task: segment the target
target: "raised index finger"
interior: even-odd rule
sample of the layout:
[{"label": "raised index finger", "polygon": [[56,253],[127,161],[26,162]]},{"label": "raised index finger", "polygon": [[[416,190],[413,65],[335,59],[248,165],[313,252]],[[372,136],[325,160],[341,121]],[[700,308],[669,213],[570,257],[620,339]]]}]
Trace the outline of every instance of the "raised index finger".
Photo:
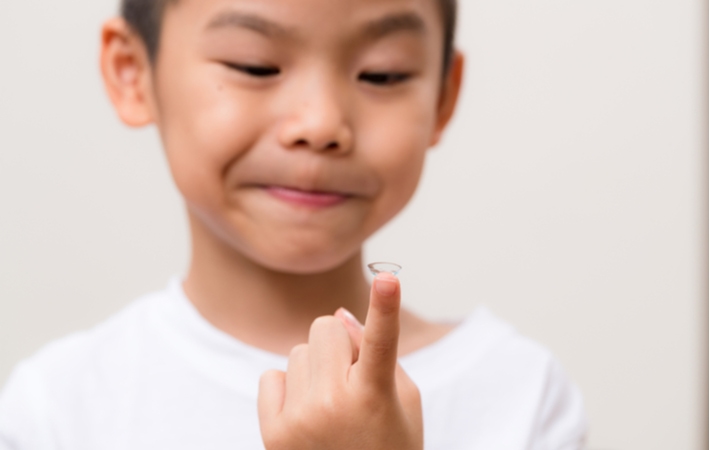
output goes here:
[{"label": "raised index finger", "polygon": [[381,388],[388,388],[394,385],[395,370],[397,363],[398,342],[400,323],[400,286],[399,281],[394,275],[387,273],[379,273],[375,279],[371,291],[370,305],[367,316],[357,365],[363,379],[374,383]]}]

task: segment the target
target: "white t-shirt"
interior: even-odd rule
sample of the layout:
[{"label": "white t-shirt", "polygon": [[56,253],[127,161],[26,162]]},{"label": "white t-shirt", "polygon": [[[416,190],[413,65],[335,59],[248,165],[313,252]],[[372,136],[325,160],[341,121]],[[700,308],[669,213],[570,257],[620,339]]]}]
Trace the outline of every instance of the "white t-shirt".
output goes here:
[{"label": "white t-shirt", "polygon": [[[87,331],[76,333],[54,342],[17,366],[0,395],[0,449],[22,450],[209,450],[262,449],[256,406],[259,376],[268,369],[286,370],[288,358],[251,347],[218,330],[203,318],[186,297],[176,277],[164,291],[142,297],[108,320]],[[436,343],[400,359],[401,365],[422,391],[426,450],[524,450],[576,450],[582,448],[587,427],[582,398],[577,388],[567,379],[553,356],[545,349],[519,334],[484,308],[479,308],[452,332]]]}]

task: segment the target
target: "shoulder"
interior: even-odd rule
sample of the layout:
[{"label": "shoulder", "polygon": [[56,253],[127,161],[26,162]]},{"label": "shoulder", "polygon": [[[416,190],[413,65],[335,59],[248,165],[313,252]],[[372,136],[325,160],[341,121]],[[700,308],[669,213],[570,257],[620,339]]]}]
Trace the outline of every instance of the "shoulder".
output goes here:
[{"label": "shoulder", "polygon": [[419,360],[409,360],[412,375],[420,386],[430,416],[444,414],[454,419],[441,426],[447,436],[466,435],[466,442],[479,442],[487,448],[524,448],[542,449],[551,448],[581,448],[586,435],[587,421],[581,392],[566,374],[558,360],[549,349],[518,332],[515,328],[484,308],[480,308],[445,338],[416,356]]},{"label": "shoulder", "polygon": [[[485,307],[481,307],[443,337],[432,344],[403,358],[403,364],[416,373],[420,373],[425,379],[426,384],[447,384],[459,378],[467,379],[470,372],[496,374],[496,376],[527,377],[534,373],[538,373],[555,360],[551,352],[543,346],[519,333],[513,326],[497,317]],[[437,370],[442,367],[446,367],[447,371]]]},{"label": "shoulder", "polygon": [[54,405],[72,401],[69,396],[79,391],[91,390],[91,381],[120,367],[124,371],[148,329],[147,323],[150,319],[150,310],[162,299],[163,293],[155,293],[138,298],[109,318],[90,329],[77,332],[53,341],[43,347],[33,355],[19,363],[14,369],[5,385],[0,392],[0,439],[8,423],[20,420],[20,416],[27,415],[35,421]]},{"label": "shoulder", "polygon": [[511,399],[511,402],[519,402],[523,414],[528,417],[531,437],[531,448],[538,450],[552,448],[576,449],[583,448],[587,433],[588,421],[581,391],[568,375],[557,357],[545,346],[519,333],[511,326],[510,331],[492,347],[483,365],[491,365],[490,375],[496,377],[497,391],[509,390],[508,394],[500,392],[502,397]]},{"label": "shoulder", "polygon": [[107,319],[87,330],[78,331],[48,343],[33,355],[21,362],[19,367],[23,367],[25,371],[43,374],[51,374],[53,378],[74,377],[76,373],[83,370],[89,365],[94,364],[98,361],[106,362],[109,355],[121,355],[122,350],[136,343],[147,329],[146,325],[149,319],[151,309],[162,299],[163,293],[159,292],[140,297],[130,303],[121,310]]}]

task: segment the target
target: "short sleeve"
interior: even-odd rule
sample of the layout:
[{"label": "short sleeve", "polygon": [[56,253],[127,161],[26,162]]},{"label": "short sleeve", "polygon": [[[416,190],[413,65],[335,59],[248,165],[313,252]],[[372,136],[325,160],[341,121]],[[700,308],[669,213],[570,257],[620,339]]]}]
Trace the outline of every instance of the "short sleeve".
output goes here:
[{"label": "short sleeve", "polygon": [[8,381],[0,393],[0,450],[49,450],[53,448],[49,442],[46,429],[41,426],[46,416],[46,410],[42,396],[43,390],[38,378],[27,364],[20,364],[12,373]]},{"label": "short sleeve", "polygon": [[580,450],[585,448],[588,424],[582,394],[566,375],[558,362],[553,359],[549,363],[547,378],[540,407],[535,436],[533,441],[532,450]]}]

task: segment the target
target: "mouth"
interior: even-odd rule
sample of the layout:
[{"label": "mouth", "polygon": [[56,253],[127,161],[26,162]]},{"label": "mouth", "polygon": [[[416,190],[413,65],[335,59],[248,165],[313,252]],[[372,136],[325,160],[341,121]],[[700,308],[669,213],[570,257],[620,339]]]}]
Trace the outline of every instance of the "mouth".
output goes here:
[{"label": "mouth", "polygon": [[353,196],[352,195],[334,192],[310,191],[306,191],[294,188],[282,186],[270,186],[261,187],[269,194],[278,199],[292,204],[316,208],[323,208],[332,207],[343,203]]}]

